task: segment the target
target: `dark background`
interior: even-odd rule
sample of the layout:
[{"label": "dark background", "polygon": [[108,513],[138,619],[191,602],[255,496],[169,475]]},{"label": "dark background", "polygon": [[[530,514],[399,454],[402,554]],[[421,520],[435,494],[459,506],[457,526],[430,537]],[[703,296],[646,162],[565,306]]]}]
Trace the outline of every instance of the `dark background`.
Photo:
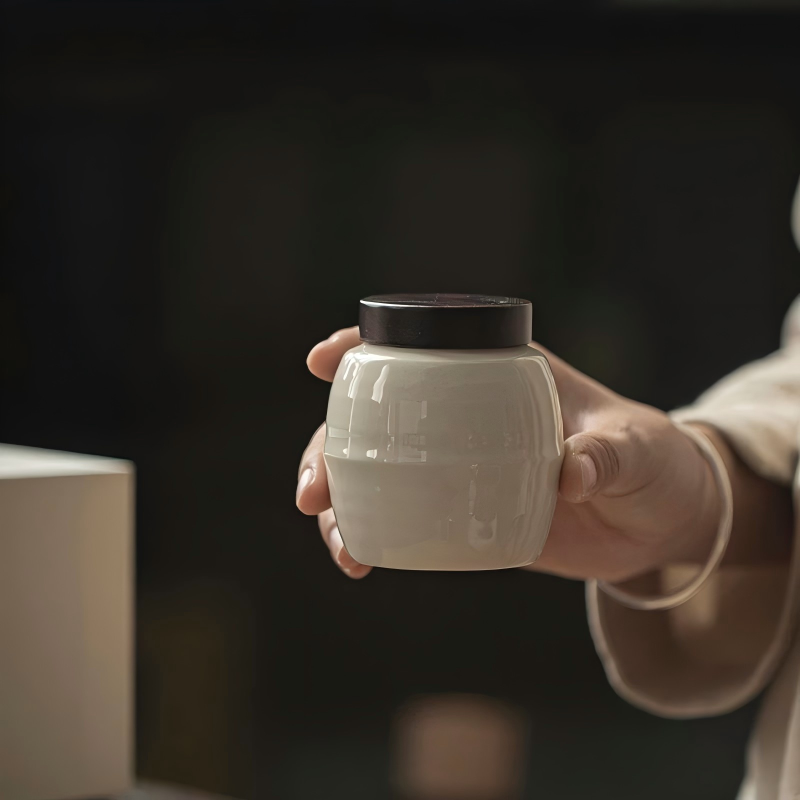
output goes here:
[{"label": "dark background", "polygon": [[381,291],[459,291],[519,295],[534,300],[536,339],[620,392],[666,409],[685,402],[731,369],[776,348],[783,313],[800,289],[800,263],[789,230],[789,206],[800,168],[800,18],[788,7],[768,13],[674,10],[648,3],[563,5],[412,3],[381,7],[338,2],[274,5],[111,3],[12,3],[3,7],[2,271],[0,275],[0,441],[131,458],[138,470],[138,773],[249,798],[372,800],[388,796],[390,718],[406,699],[420,692],[469,691],[504,699],[525,710],[530,722],[530,798],[732,798],[738,785],[752,707],[715,720],[663,721],[627,706],[608,687],[586,629],[582,585],[527,573],[425,574],[379,571],[358,584],[334,570],[312,522],[297,513],[293,504],[297,458],[325,411],[327,388],[305,372],[305,352],[334,329],[355,322],[358,297]]}]

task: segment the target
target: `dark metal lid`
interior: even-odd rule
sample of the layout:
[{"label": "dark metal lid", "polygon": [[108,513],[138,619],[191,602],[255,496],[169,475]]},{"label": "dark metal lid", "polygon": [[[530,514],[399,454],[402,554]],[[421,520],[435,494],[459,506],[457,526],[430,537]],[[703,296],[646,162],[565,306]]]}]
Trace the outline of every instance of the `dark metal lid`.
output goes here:
[{"label": "dark metal lid", "polygon": [[532,307],[530,301],[519,298],[461,294],[392,294],[372,296],[361,300],[359,319],[360,336],[366,343],[403,347],[441,349],[491,349],[525,345],[531,341],[532,319]]}]

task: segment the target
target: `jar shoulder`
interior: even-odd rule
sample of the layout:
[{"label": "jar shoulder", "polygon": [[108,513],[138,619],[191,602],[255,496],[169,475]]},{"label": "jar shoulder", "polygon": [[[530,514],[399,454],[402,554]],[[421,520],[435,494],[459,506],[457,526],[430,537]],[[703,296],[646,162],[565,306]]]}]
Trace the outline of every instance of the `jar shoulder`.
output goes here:
[{"label": "jar shoulder", "polygon": [[339,365],[331,391],[333,396],[345,397],[352,401],[356,397],[367,396],[377,400],[390,396],[409,396],[435,393],[449,396],[463,391],[480,398],[499,392],[535,392],[555,393],[552,375],[545,355],[534,348],[526,346],[496,350],[469,351],[417,350],[361,344],[347,352]]},{"label": "jar shoulder", "polygon": [[340,368],[350,365],[380,362],[395,362],[399,364],[416,364],[428,366],[443,365],[463,365],[513,361],[535,359],[547,360],[542,352],[531,346],[522,346],[490,350],[454,350],[420,349],[380,346],[362,343],[347,352],[341,361]]}]

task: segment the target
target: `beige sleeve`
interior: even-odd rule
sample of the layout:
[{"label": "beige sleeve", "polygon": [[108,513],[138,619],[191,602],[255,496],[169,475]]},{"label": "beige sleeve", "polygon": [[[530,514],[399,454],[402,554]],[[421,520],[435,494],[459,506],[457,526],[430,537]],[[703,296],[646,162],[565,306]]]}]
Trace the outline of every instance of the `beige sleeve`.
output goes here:
[{"label": "beige sleeve", "polygon": [[[800,613],[800,547],[795,547],[788,566],[722,566],[693,599],[672,611],[632,611],[600,592],[595,582],[587,582],[587,604],[590,630],[610,683],[623,698],[653,713],[670,717],[708,716],[733,710],[758,694],[771,679],[793,638]],[[672,413],[675,420],[707,423],[721,431],[742,459],[757,473],[781,484],[794,486],[795,509],[800,508],[800,474],[798,470],[798,439],[800,435],[800,297],[786,319],[782,350],[731,374],[699,398],[695,405]],[[688,581],[697,567],[677,564],[640,580],[640,592],[663,593]],[[795,534],[800,537],[796,513]]]}]

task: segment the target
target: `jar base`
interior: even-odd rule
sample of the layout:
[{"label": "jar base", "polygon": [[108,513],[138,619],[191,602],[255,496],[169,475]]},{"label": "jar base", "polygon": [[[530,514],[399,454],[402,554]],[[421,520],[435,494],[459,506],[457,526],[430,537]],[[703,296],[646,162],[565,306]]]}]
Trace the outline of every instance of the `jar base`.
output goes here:
[{"label": "jar base", "polygon": [[342,533],[347,552],[357,561],[368,566],[407,571],[445,571],[449,572],[486,571],[521,568],[535,562],[539,557],[546,541],[546,535],[537,550],[514,554],[500,551],[498,547],[492,547],[489,552],[480,552],[471,547],[439,541],[420,542],[410,546],[395,548],[370,548],[372,552],[363,552],[360,547],[348,548],[346,534]]}]

